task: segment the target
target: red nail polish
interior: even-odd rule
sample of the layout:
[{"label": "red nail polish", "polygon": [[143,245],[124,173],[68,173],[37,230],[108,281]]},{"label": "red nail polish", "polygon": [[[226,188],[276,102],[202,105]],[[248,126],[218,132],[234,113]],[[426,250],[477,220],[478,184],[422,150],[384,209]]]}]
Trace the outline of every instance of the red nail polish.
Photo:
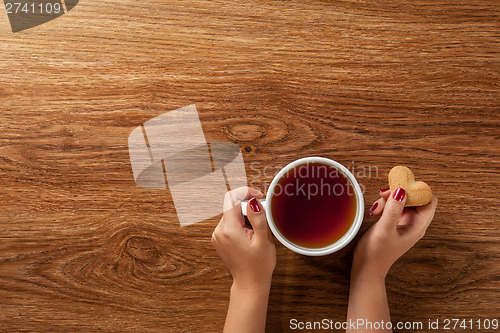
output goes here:
[{"label": "red nail polish", "polygon": [[379,191],[380,193],[385,192],[391,189],[389,188],[383,188],[385,189],[380,189]]},{"label": "red nail polish", "polygon": [[393,196],[393,198],[398,201],[402,201],[404,199],[406,191],[402,188],[398,188],[394,191]]},{"label": "red nail polish", "polygon": [[369,211],[372,212],[378,207],[378,202],[375,202],[371,208],[370,207]]},{"label": "red nail polish", "polygon": [[248,203],[253,212],[260,212],[261,210],[260,206],[256,198],[252,198]]}]

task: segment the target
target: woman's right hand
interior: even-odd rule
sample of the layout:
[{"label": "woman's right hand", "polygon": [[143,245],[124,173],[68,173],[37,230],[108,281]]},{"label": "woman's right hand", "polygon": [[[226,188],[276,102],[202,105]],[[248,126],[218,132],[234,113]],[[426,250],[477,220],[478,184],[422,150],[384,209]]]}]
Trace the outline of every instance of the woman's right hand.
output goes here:
[{"label": "woman's right hand", "polygon": [[[223,216],[212,235],[212,242],[218,253],[233,277],[233,286],[240,289],[263,290],[268,294],[272,277],[276,262],[276,250],[272,234],[268,226],[265,209],[256,198],[260,198],[264,195],[259,191],[250,187],[242,187],[226,193],[224,201],[224,211]],[[247,209],[247,216],[252,228],[249,228],[245,223],[245,219],[241,211],[241,201],[250,199]]]}]

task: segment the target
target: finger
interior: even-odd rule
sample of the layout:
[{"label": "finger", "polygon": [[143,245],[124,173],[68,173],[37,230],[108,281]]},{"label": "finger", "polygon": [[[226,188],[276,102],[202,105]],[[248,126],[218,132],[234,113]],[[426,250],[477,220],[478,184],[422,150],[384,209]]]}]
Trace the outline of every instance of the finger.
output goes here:
[{"label": "finger", "polygon": [[386,203],[381,217],[377,224],[379,224],[383,227],[388,230],[395,230],[399,219],[403,211],[406,200],[406,193],[404,189],[400,188],[396,188],[391,194],[388,199]]},{"label": "finger", "polygon": [[369,210],[369,216],[377,216],[381,213],[383,212],[386,203],[386,199],[382,198],[380,198],[376,201],[375,201],[371,208]]},{"label": "finger", "polygon": [[438,201],[436,196],[434,195],[433,195],[429,203],[425,205],[420,207],[416,207],[418,222],[420,231],[423,237],[423,235],[432,221],[435,214],[435,209],[436,211]]},{"label": "finger", "polygon": [[214,246],[215,246],[216,242],[217,242],[216,238],[215,231],[214,231],[211,236],[211,241]]},{"label": "finger", "polygon": [[241,201],[246,200],[253,197],[260,197],[264,194],[258,190],[250,187],[239,187],[239,188],[229,191],[225,194],[224,201],[223,212],[230,210],[235,207],[241,203]]},{"label": "finger", "polygon": [[212,234],[212,241],[214,244],[217,240],[217,235],[220,234],[223,228],[224,223],[223,220],[224,220],[222,217],[221,219],[215,228]]},{"label": "finger", "polygon": [[385,188],[387,189],[383,189],[379,190],[379,195],[382,197],[373,203],[372,207],[368,210],[370,211],[369,216],[376,216],[380,214],[383,210],[385,206],[385,204],[390,195],[390,188]]},{"label": "finger", "polygon": [[222,220],[221,220],[214,230],[211,237],[211,241],[214,247],[217,248],[217,242],[218,244],[217,236],[220,232]]},{"label": "finger", "polygon": [[272,239],[272,235],[267,222],[266,213],[263,207],[259,201],[255,197],[248,202],[247,212],[247,216],[250,223],[253,229],[255,237],[259,240],[260,239]]},{"label": "finger", "polygon": [[236,221],[239,223],[244,225],[244,221],[243,216],[241,212],[241,201],[248,199],[252,197],[260,197],[263,195],[262,192],[250,187],[241,187],[234,190],[229,191],[225,194],[223,208],[223,215],[225,218],[226,223],[231,223]]},{"label": "finger", "polygon": [[212,243],[217,252],[219,256],[222,260],[227,267],[227,265],[225,259],[223,259],[227,257],[224,250],[224,246],[221,246],[219,243],[219,239],[217,238],[219,234],[216,227],[216,229],[212,235]]},{"label": "finger", "polygon": [[379,195],[386,200],[388,199],[391,193],[390,188],[385,188],[387,189],[383,189],[379,190]]}]

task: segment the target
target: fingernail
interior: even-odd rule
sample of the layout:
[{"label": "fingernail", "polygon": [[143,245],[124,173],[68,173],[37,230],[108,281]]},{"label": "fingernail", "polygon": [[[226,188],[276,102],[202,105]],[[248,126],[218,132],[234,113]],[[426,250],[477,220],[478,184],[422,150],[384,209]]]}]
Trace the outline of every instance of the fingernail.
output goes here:
[{"label": "fingernail", "polygon": [[380,189],[379,192],[382,192],[380,193],[385,192],[391,189],[389,188],[383,188],[385,189]]},{"label": "fingernail", "polygon": [[402,201],[404,199],[406,191],[402,188],[398,188],[394,191],[393,196],[393,198],[398,201]]},{"label": "fingernail", "polygon": [[256,198],[252,198],[248,203],[253,212],[260,212],[261,210],[260,206]]},{"label": "fingernail", "polygon": [[370,207],[369,211],[372,212],[378,207],[378,202],[375,202],[371,208]]}]

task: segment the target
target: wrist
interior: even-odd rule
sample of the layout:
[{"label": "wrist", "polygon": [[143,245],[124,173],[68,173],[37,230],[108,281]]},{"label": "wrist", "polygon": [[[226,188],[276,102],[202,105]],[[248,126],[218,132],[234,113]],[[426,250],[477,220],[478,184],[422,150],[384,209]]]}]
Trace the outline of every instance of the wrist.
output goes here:
[{"label": "wrist", "polygon": [[233,283],[231,287],[231,295],[236,294],[243,294],[253,296],[253,295],[258,296],[264,296],[269,295],[271,283],[271,280],[267,281],[262,281],[261,283],[255,284],[242,283],[237,280],[233,280]]},{"label": "wrist", "polygon": [[352,269],[351,276],[351,283],[361,283],[369,285],[385,285],[385,280],[386,274],[376,270],[371,270],[363,268],[356,270]]},{"label": "wrist", "polygon": [[354,258],[351,271],[351,280],[353,279],[360,280],[358,279],[373,281],[385,282],[385,278],[387,274],[390,267],[387,268],[383,265],[379,263],[375,264],[371,264],[365,261],[361,260],[357,260]]}]

